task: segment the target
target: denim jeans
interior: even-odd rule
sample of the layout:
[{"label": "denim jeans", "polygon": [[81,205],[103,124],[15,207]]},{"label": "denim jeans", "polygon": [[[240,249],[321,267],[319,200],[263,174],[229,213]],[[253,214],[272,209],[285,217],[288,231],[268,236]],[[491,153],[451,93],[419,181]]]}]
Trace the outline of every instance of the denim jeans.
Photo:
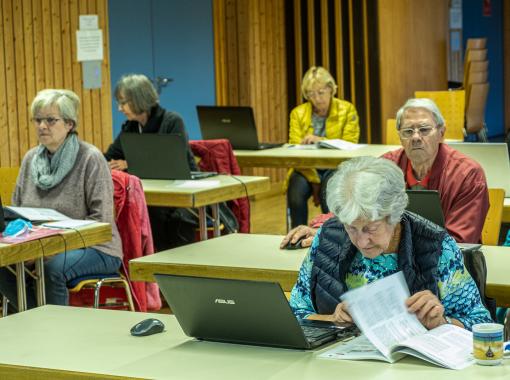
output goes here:
[{"label": "denim jeans", "polygon": [[[72,280],[79,277],[88,275],[111,274],[117,272],[121,264],[121,258],[110,256],[90,247],[71,251],[50,257],[44,263],[45,287],[47,304],[64,305],[68,305],[69,299],[69,295],[67,287],[67,283]],[[5,268],[0,268],[0,293],[6,296],[9,300],[15,309],[17,306],[16,276]],[[35,282],[32,278],[27,276],[27,302],[28,308],[36,307]]]},{"label": "denim jeans", "polygon": [[[289,182],[289,186],[287,192],[287,205],[290,211],[291,227],[292,228],[302,225],[306,225],[308,221],[308,200],[312,195],[312,186],[301,173],[294,171],[291,176]],[[332,174],[334,173],[334,170],[317,169],[321,181],[320,200],[320,204],[322,212],[325,213],[329,212],[326,201],[326,190],[327,182]]]}]

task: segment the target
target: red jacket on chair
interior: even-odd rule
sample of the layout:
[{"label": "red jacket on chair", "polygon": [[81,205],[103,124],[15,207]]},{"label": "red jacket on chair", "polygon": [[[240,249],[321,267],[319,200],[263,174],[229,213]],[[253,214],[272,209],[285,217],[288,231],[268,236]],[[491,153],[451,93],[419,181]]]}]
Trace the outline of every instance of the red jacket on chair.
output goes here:
[{"label": "red jacket on chair", "polygon": [[[129,278],[129,272],[128,270],[129,260],[154,253],[153,243],[150,224],[147,207],[141,182],[138,177],[126,173],[121,171],[112,170],[112,178],[114,186],[114,202],[116,213],[116,223],[121,237],[123,248],[123,262],[124,274]],[[139,311],[158,310],[161,308],[161,300],[158,287],[156,283],[136,282],[129,280],[136,309]]]},{"label": "red jacket on chair", "polygon": [[[199,166],[202,171],[212,171],[224,174],[240,175],[241,172],[233,152],[232,147],[229,141],[225,139],[217,139],[215,140],[193,140],[189,142],[194,155],[200,158]],[[239,232],[245,233],[249,233],[250,227],[250,209],[249,202],[247,197],[243,197],[232,201],[226,202],[236,217],[239,224]]]}]

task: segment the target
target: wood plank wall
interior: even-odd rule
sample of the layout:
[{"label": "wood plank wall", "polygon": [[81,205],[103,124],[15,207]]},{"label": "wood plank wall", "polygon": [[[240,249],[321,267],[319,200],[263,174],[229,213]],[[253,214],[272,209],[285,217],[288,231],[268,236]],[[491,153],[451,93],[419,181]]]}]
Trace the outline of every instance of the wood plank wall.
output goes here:
[{"label": "wood plank wall", "polygon": [[[284,0],[214,0],[213,5],[215,44],[216,89],[217,105],[251,106],[254,112],[259,140],[266,142],[287,142],[288,121],[287,98],[287,81],[284,18]],[[285,171],[280,169],[250,169],[242,172],[258,175],[269,175],[275,182],[283,179]]]},{"label": "wood plank wall", "polygon": [[397,110],[409,98],[413,96],[415,90],[447,90],[447,58],[448,14],[448,1],[440,0],[378,0],[378,39],[380,55],[379,61],[380,69],[381,113],[380,126],[383,126],[388,118],[394,118]]},{"label": "wood plank wall", "polygon": [[510,1],[503,1],[503,46],[504,52],[503,51],[504,72],[503,74],[504,78],[504,113],[505,131],[506,133],[510,132]]},{"label": "wood plank wall", "polygon": [[[81,99],[81,106],[78,132],[81,138],[95,145],[104,151],[112,141],[112,126],[108,31],[108,0],[0,0],[0,134],[2,140],[0,144],[0,167],[19,166],[26,151],[37,144],[35,131],[30,121],[29,107],[37,92],[46,88],[65,88],[75,91]],[[105,56],[102,66],[102,88],[94,90],[83,90],[81,64],[76,61],[76,31],[79,26],[78,16],[82,14],[97,14],[99,18],[99,28],[103,30],[103,39]]]}]

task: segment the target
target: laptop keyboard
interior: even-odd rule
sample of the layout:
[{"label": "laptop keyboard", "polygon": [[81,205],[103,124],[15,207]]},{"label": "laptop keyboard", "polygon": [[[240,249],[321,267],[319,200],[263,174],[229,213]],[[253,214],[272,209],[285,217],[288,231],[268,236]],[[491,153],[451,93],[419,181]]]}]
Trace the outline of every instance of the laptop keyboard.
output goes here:
[{"label": "laptop keyboard", "polygon": [[218,175],[218,173],[216,172],[206,172],[192,171],[191,174],[191,178],[195,180],[196,179],[201,179],[210,177]]},{"label": "laptop keyboard", "polygon": [[305,326],[301,326],[303,330],[304,334],[306,338],[309,342],[313,342],[318,340],[326,336],[335,335],[336,335],[336,331],[334,331],[330,328],[324,328]]}]

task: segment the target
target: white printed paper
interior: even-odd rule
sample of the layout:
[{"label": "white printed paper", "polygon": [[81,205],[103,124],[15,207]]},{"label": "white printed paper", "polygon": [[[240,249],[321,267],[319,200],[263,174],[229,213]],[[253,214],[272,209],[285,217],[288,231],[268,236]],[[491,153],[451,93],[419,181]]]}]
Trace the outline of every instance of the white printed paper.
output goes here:
[{"label": "white printed paper", "polygon": [[77,41],[77,60],[81,62],[82,61],[99,61],[103,60],[103,39],[102,30],[98,29],[99,30],[80,30],[76,31]]},{"label": "white printed paper", "polygon": [[182,188],[207,188],[216,187],[220,185],[220,181],[216,180],[185,180],[180,183],[173,186],[173,187]]},{"label": "white printed paper", "polygon": [[99,29],[98,22],[98,15],[80,15],[79,18],[79,29],[82,30],[95,30]]},{"label": "white printed paper", "polygon": [[65,220],[59,221],[46,223],[42,224],[42,226],[50,228],[69,229],[74,229],[92,224],[96,223],[96,221],[92,220],[85,220],[71,219],[67,219],[69,220]]}]

